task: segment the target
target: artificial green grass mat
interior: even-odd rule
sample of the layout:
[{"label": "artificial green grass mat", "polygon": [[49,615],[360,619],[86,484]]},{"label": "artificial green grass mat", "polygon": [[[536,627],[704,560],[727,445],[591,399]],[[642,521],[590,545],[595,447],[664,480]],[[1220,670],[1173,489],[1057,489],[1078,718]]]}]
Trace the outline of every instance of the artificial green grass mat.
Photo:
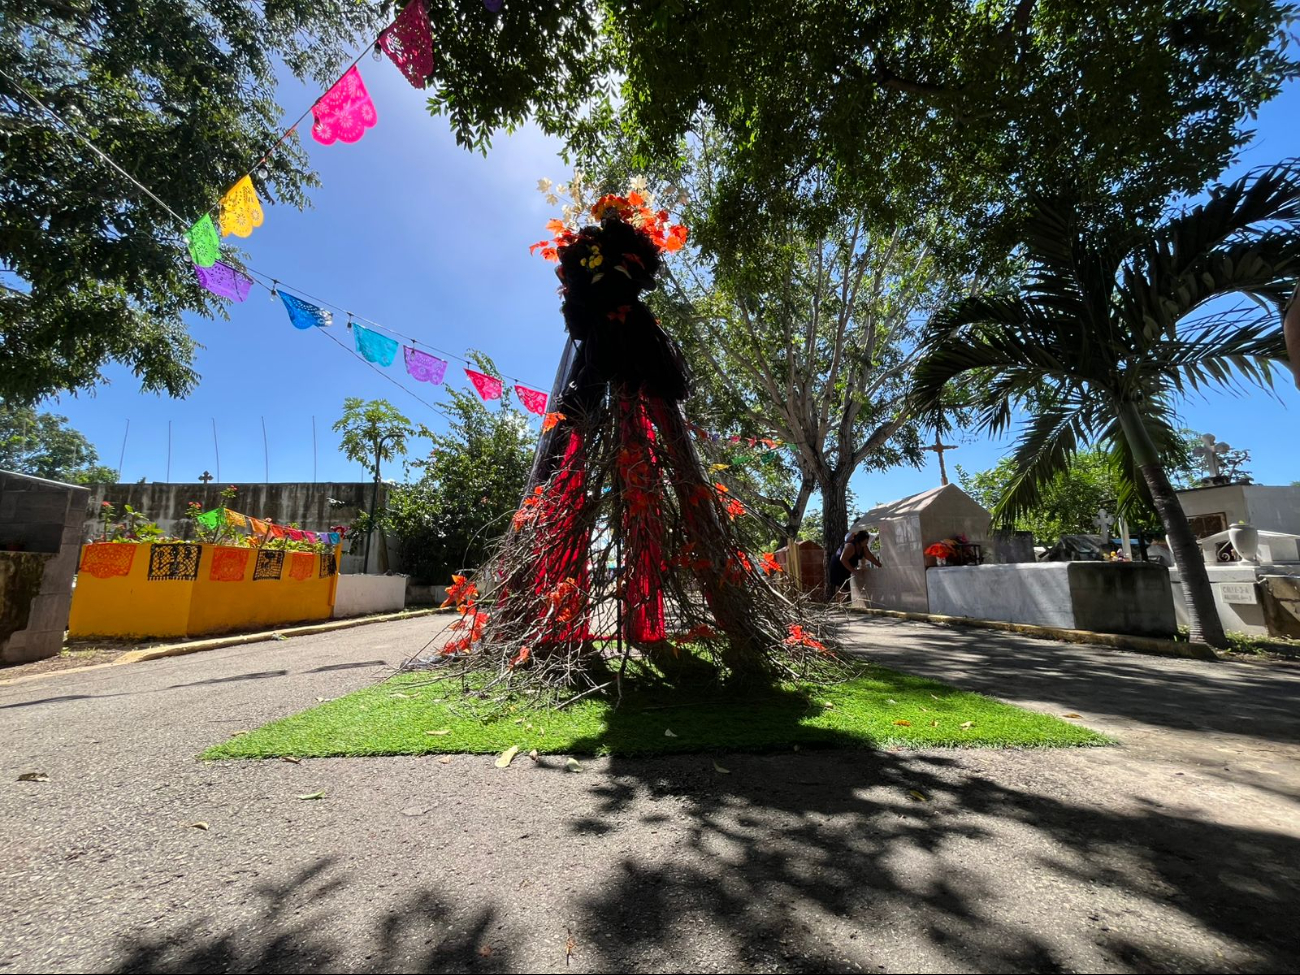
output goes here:
[{"label": "artificial green grass mat", "polygon": [[728,750],[763,751],[796,744],[861,748],[881,746],[1052,747],[1110,744],[1112,739],[1055,717],[1022,709],[930,680],[873,666],[848,681],[827,686],[792,685],[741,694],[713,685],[696,688],[630,686],[618,708],[609,699],[590,697],[559,710],[539,708],[528,702],[489,702],[464,693],[458,678],[432,681],[431,673],[408,673],[239,735],[204,752],[202,759],[408,755],[439,753],[497,753],[515,745],[523,752],[619,756]]}]

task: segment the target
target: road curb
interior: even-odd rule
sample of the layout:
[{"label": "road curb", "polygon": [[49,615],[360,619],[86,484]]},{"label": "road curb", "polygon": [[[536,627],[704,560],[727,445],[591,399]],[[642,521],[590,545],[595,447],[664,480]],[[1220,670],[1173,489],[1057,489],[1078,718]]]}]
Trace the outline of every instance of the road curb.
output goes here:
[{"label": "road curb", "polygon": [[1002,621],[888,610],[863,607],[849,607],[850,611],[864,615],[898,619],[942,625],[996,630],[1024,635],[1033,638],[1099,646],[1156,656],[1213,661],[1221,659],[1208,644],[1183,642],[1072,629],[1040,626]]},{"label": "road curb", "polygon": [[438,614],[455,613],[454,609],[429,608],[417,610],[343,619],[266,631],[238,634],[166,645],[126,652],[111,662],[44,672],[7,679],[0,679],[0,688],[35,680],[105,669],[122,665],[284,638],[331,632],[370,624],[418,618]]}]

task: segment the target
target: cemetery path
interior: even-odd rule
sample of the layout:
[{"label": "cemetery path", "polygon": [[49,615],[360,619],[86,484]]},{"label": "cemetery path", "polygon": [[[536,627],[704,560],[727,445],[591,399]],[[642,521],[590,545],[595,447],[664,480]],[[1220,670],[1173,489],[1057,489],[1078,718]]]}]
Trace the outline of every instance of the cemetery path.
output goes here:
[{"label": "cemetery path", "polygon": [[[1007,634],[878,621],[846,623],[846,634],[877,660],[1081,720],[1122,739],[1119,748],[1039,751],[810,752],[727,756],[723,775],[710,756],[594,761],[574,776],[556,761],[495,769],[489,756],[199,764],[193,757],[211,742],[363,685],[421,646],[440,623],[424,618],[0,686],[0,970],[33,972],[568,971],[680,971],[1121,972],[1290,970],[1300,942],[1294,919],[1300,858],[1299,668],[1171,661],[1033,641]],[[48,773],[48,782],[16,782],[27,771]]]}]

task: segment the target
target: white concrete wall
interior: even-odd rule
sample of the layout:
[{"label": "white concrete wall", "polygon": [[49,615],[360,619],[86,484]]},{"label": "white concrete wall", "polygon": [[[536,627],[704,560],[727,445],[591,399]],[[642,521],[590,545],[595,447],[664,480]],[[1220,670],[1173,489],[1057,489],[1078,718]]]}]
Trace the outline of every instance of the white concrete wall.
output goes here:
[{"label": "white concrete wall", "polygon": [[931,613],[999,620],[1044,626],[1150,636],[1170,636],[1175,631],[1175,613],[1168,576],[1160,566],[1142,564],[1089,562],[1050,562],[933,568],[926,573]]},{"label": "white concrete wall", "polygon": [[401,611],[405,605],[407,576],[401,575],[352,575],[339,575],[336,589],[333,616],[337,618]]},{"label": "white concrete wall", "polygon": [[[1300,578],[1300,566],[1271,565],[1263,566],[1244,565],[1239,562],[1206,565],[1220,619],[1226,631],[1266,637],[1269,633],[1261,603],[1261,596],[1255,583],[1264,575],[1287,575]],[[1185,627],[1189,622],[1185,595],[1177,569],[1170,569],[1170,577],[1173,585],[1174,605],[1178,624]],[[1250,586],[1254,596],[1254,602],[1242,601],[1237,594],[1242,593],[1242,586]],[[1229,587],[1225,596],[1225,585]]]},{"label": "white concrete wall", "polygon": [[927,612],[926,579],[919,514],[910,514],[884,521],[879,527],[879,556],[883,568],[865,567],[855,573],[851,581],[851,596],[853,605],[911,612]]},{"label": "white concrete wall", "polygon": [[927,571],[930,611],[935,614],[997,620],[1063,628],[1076,628],[1070,591],[1069,562],[1051,562],[972,566],[935,567]]},{"label": "white concrete wall", "polygon": [[1258,529],[1291,534],[1300,534],[1300,486],[1282,486],[1250,485],[1243,488],[1247,509],[1247,521]]}]

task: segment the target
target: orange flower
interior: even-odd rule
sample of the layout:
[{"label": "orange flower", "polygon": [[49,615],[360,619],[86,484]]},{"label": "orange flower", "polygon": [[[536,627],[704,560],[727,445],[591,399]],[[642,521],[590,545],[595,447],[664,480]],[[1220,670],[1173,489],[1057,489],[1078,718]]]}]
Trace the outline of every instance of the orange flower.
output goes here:
[{"label": "orange flower", "polygon": [[685,641],[716,639],[719,635],[714,629],[706,624],[702,624],[696,626],[682,634],[681,639]]},{"label": "orange flower", "polygon": [[570,622],[577,616],[581,608],[582,595],[574,578],[568,577],[558,584],[546,597],[556,615],[557,620],[561,622]]},{"label": "orange flower", "polygon": [[563,235],[567,229],[566,225],[559,219],[554,218],[547,222],[546,227],[547,231],[554,235]]},{"label": "orange flower", "polygon": [[539,241],[529,246],[530,255],[535,254],[539,249],[546,248],[552,245],[552,241],[548,239]]},{"label": "orange flower", "polygon": [[716,482],[714,486],[717,491],[720,495],[724,495],[730,492],[729,491],[728,487],[724,484],[720,482]]},{"label": "orange flower", "polygon": [[726,512],[730,519],[734,521],[736,517],[746,514],[746,509],[743,503],[738,500],[733,498],[729,502],[726,507]]},{"label": "orange flower", "polygon": [[558,249],[553,246],[547,246],[542,249],[542,256],[545,260],[558,263]]},{"label": "orange flower", "polygon": [[777,560],[774,553],[770,552],[764,552],[761,557],[762,563],[762,567],[766,574],[770,575],[774,573],[784,572],[783,568]]},{"label": "orange flower", "polygon": [[453,583],[447,590],[447,598],[442,605],[443,609],[456,603],[457,605],[471,601],[478,595],[477,586],[464,575],[452,574]]},{"label": "orange flower", "polygon": [[526,663],[531,659],[531,647],[525,646],[509,661],[509,668],[513,669]]},{"label": "orange flower", "polygon": [[565,414],[557,412],[549,412],[545,414],[542,426],[543,432],[548,432],[561,422],[567,419]]},{"label": "orange flower", "polygon": [[738,560],[746,572],[752,572],[753,568],[752,564],[746,554],[742,550],[738,550],[736,554]]},{"label": "orange flower", "polygon": [[628,194],[626,199],[627,203],[637,207],[645,206],[646,200],[640,193],[633,191]]},{"label": "orange flower", "polygon": [[519,531],[523,529],[533,518],[535,514],[529,507],[521,507],[514,515],[512,519],[512,530]]},{"label": "orange flower", "polygon": [[669,227],[663,245],[664,251],[673,252],[680,250],[685,245],[688,234],[688,229],[682,225],[679,224]]}]

